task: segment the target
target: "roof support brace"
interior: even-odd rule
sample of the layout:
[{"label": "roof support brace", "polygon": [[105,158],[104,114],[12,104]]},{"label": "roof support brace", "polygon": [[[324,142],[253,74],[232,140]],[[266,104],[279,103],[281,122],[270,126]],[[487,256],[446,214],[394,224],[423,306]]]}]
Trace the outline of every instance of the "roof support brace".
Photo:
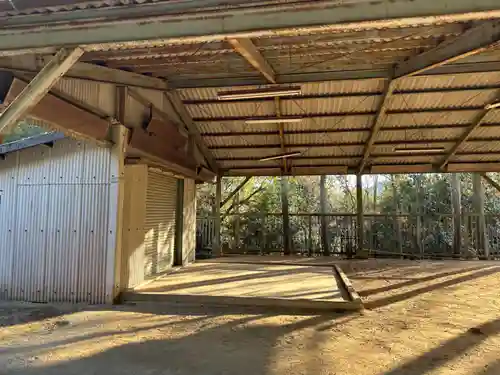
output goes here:
[{"label": "roof support brace", "polygon": [[9,132],[23,116],[27,114],[49,91],[54,84],[77,62],[84,52],[80,47],[70,49],[61,49],[52,59],[35,77],[9,105],[5,111],[0,116],[0,135]]},{"label": "roof support brace", "polygon": [[499,194],[500,192],[500,184],[498,183],[485,173],[481,173],[481,176],[492,186],[496,189]]},{"label": "roof support brace", "polygon": [[[378,112],[368,140],[366,144],[364,154],[358,168],[358,173],[362,173],[371,153],[379,131],[385,120],[389,101],[398,84],[401,79],[426,72],[427,71],[472,55],[481,52],[497,44],[500,39],[500,24],[496,21],[470,29],[458,37],[450,41],[446,41],[434,48],[397,65],[394,70],[394,79],[389,81],[384,91],[383,99]],[[471,125],[470,130],[464,134],[464,141],[476,127],[479,126],[484,117],[484,113]],[[445,166],[449,158],[443,161],[441,168]],[[459,146],[455,150],[450,154],[450,158]]]},{"label": "roof support brace", "polygon": [[[441,163],[439,169],[443,170],[449,162],[452,157],[456,154],[458,150],[470,137],[474,130],[476,130],[483,122],[487,115],[492,109],[486,105],[485,108],[477,115],[473,121],[467,128],[444,158]],[[500,89],[497,93],[497,98],[500,98]]]},{"label": "roof support brace", "polygon": [[251,176],[248,176],[229,194],[227,198],[222,201],[220,205],[221,207],[221,208],[231,200],[235,195],[236,194],[248,183],[251,178]]}]

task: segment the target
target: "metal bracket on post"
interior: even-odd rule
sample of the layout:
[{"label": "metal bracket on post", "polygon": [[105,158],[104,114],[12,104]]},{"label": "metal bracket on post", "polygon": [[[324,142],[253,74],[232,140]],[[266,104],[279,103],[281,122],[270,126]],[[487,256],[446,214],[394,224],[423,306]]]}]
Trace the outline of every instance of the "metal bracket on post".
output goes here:
[{"label": "metal bracket on post", "polygon": [[0,116],[0,134],[4,134],[10,131],[17,123],[21,119],[48,93],[51,88],[78,60],[83,55],[84,51],[80,46],[72,49],[68,49],[62,48],[52,59],[34,78],[14,100],[9,105],[5,111]]}]

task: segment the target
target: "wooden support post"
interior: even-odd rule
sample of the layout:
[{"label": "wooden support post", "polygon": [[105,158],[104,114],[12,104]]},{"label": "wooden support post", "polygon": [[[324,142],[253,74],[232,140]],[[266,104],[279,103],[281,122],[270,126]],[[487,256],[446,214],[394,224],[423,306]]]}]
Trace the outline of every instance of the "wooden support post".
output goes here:
[{"label": "wooden support post", "polygon": [[474,212],[478,215],[477,226],[478,250],[481,250],[483,258],[489,258],[489,243],[486,229],[485,212],[485,203],[484,188],[482,184],[482,178],[480,173],[473,173],[473,192]]},{"label": "wooden support post", "polygon": [[308,217],[308,254],[310,257],[313,256],[313,250],[312,231],[312,217],[310,214]]},{"label": "wooden support post", "polygon": [[399,215],[400,213],[400,197],[397,189],[399,180],[399,176],[392,176],[393,201],[394,205],[394,211],[393,222],[396,234],[397,246],[399,253],[401,254],[401,258],[403,258],[403,240],[400,219]]},{"label": "wooden support post", "polygon": [[458,258],[461,254],[462,244],[462,231],[461,202],[460,175],[455,173],[451,175],[451,191],[452,207],[454,223],[454,244],[453,255],[458,256]]},{"label": "wooden support post", "polygon": [[215,256],[222,256],[221,237],[221,217],[220,208],[222,189],[222,178],[219,174],[217,177],[216,184],[215,201],[212,210],[212,214],[214,222],[214,237],[212,243],[212,254]]},{"label": "wooden support post", "polygon": [[327,202],[326,185],[326,175],[322,175],[320,178],[320,211],[322,215],[321,218],[321,243],[324,256],[330,256],[330,247],[328,231],[328,222],[326,214],[327,212]]},{"label": "wooden support post", "polygon": [[363,252],[364,246],[364,215],[363,204],[362,175],[357,173],[356,178],[356,189],[357,211],[357,252],[360,256]]},{"label": "wooden support post", "polygon": [[416,245],[418,251],[420,255],[420,259],[423,259],[424,255],[424,248],[421,243],[422,227],[422,218],[423,210],[421,207],[421,174],[416,179],[416,209],[414,210],[416,214],[416,231],[415,235]]},{"label": "wooden support post", "polygon": [[288,182],[287,177],[281,176],[280,180],[281,184],[281,198],[282,208],[283,230],[283,237],[284,255],[291,255],[291,241],[290,234],[289,215],[288,192]]},{"label": "wooden support post", "polygon": [[240,191],[238,191],[235,195],[233,201],[233,205],[235,210],[234,223],[233,244],[232,249],[233,247],[233,251],[238,252],[238,251],[240,247],[240,232],[241,228],[240,223]]}]

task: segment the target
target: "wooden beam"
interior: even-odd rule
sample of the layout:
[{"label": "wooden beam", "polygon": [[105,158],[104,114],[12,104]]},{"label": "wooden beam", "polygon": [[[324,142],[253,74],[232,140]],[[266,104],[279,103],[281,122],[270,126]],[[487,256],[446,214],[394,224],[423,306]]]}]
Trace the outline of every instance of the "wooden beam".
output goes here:
[{"label": "wooden beam", "polygon": [[291,255],[291,240],[290,231],[289,212],[288,191],[289,193],[288,181],[286,176],[280,176],[281,194],[282,213],[283,227],[283,244],[284,248],[283,250],[285,255]]},{"label": "wooden beam", "polygon": [[252,177],[250,176],[248,176],[228,195],[228,197],[221,202],[221,208],[231,200],[234,196],[236,194],[249,182]]},{"label": "wooden beam", "polygon": [[395,77],[406,77],[421,74],[427,71],[485,51],[496,45],[500,39],[500,24],[497,20],[470,29],[457,37],[442,43],[436,47],[399,64],[395,70]]},{"label": "wooden beam", "polygon": [[477,226],[477,239],[479,250],[483,253],[479,256],[489,259],[489,243],[486,226],[485,215],[485,203],[484,188],[482,184],[481,174],[475,172],[472,177],[473,179],[473,202],[474,212],[478,215]]},{"label": "wooden beam", "polygon": [[84,53],[83,48],[78,47],[71,49],[61,49],[43,68],[35,77],[12,102],[11,101],[6,110],[0,116],[0,134],[4,134],[10,131],[24,115],[25,115],[48,93],[51,88],[71,67]]},{"label": "wooden beam", "polygon": [[[440,164],[440,169],[444,169],[449,162],[451,158],[455,155],[460,147],[468,140],[471,135],[477,128],[481,126],[482,123],[488,114],[492,109],[486,105],[485,108],[478,114],[477,114],[472,122],[467,128],[444,158]],[[500,99],[500,90],[498,90],[496,96],[497,100]],[[496,102],[496,100],[491,103],[492,104]]]},{"label": "wooden beam", "polygon": [[449,163],[445,171],[450,172],[500,172],[500,163],[490,162],[482,163],[474,162],[469,163]]},{"label": "wooden beam", "polygon": [[[70,136],[94,140],[102,142],[107,142],[110,125],[109,119],[88,109],[74,103],[75,99],[70,102],[51,93],[42,97],[36,105],[31,108],[28,117],[38,119],[54,128]],[[29,84],[19,79],[15,78],[11,85],[5,100],[10,102],[20,95],[26,88]]]},{"label": "wooden beam", "polygon": [[[321,216],[321,243],[324,255],[326,256],[330,255],[330,244],[328,226],[328,221],[326,216]],[[320,210],[321,214],[325,214],[329,211],[327,208],[326,180],[326,175],[320,175]],[[311,237],[311,233],[309,233],[310,239]]]},{"label": "wooden beam", "polygon": [[275,72],[258,50],[253,43],[249,38],[237,38],[233,39],[228,39],[228,41],[235,50],[241,55],[257,70],[271,83],[276,83]]},{"label": "wooden beam", "polygon": [[214,203],[212,209],[212,215],[214,222],[214,236],[212,242],[212,254],[215,256],[222,256],[221,239],[221,215],[220,208],[222,189],[222,176],[217,176],[215,198]]},{"label": "wooden beam", "polygon": [[451,192],[452,206],[454,226],[454,241],[453,255],[457,256],[461,256],[462,242],[462,233],[461,200],[461,192],[460,179],[459,174],[455,173],[451,175]]},{"label": "wooden beam", "polygon": [[[96,82],[120,85],[137,88],[144,88],[154,90],[164,91],[168,89],[168,85],[165,80],[136,73],[83,62],[76,62],[65,74],[66,77]],[[34,55],[23,55],[17,56],[0,58],[0,70],[6,70],[33,75],[37,74],[50,59]]]},{"label": "wooden beam", "polygon": [[219,168],[209,149],[205,143],[195,123],[192,119],[190,115],[185,108],[179,95],[176,91],[171,90],[164,94],[167,99],[178,116],[182,121],[188,130],[189,134],[193,136],[198,147],[201,153],[206,160],[209,166],[213,172],[218,173]]},{"label": "wooden beam", "polygon": [[[368,159],[372,150],[380,129],[385,121],[388,104],[392,95],[401,79],[423,73],[427,71],[486,50],[496,45],[500,37],[500,22],[494,21],[471,29],[453,40],[443,42],[435,48],[413,57],[404,62],[397,64],[394,69],[393,79],[389,81],[385,88],[381,104],[377,113],[365,150],[362,161],[360,163],[358,173],[362,173]],[[478,122],[475,127],[471,127],[469,134],[478,126],[484,117],[484,115]],[[445,166],[449,158],[442,162],[441,169]],[[465,140],[469,135],[465,135]],[[450,157],[454,154],[450,153]]]},{"label": "wooden beam", "polygon": [[157,116],[166,123],[174,124],[181,133],[183,135],[187,137],[188,133],[184,124],[180,123],[174,119],[161,109],[156,106],[136,90],[134,89],[128,89],[128,94],[135,100],[145,107],[150,108],[153,112]]},{"label": "wooden beam", "polygon": [[357,214],[357,253],[361,255],[363,253],[364,245],[364,217],[363,196],[362,175],[357,173],[356,178],[356,190],[357,206],[356,210]]},{"label": "wooden beam", "polygon": [[371,129],[369,137],[366,143],[362,159],[359,165],[358,170],[358,174],[362,173],[372,151],[379,132],[384,123],[387,116],[386,112],[389,105],[392,94],[397,86],[397,80],[391,80],[386,82],[381,102]]},{"label": "wooden beam", "polygon": [[496,189],[499,194],[500,192],[500,184],[494,180],[485,173],[480,173],[482,178],[484,179],[492,186]]}]

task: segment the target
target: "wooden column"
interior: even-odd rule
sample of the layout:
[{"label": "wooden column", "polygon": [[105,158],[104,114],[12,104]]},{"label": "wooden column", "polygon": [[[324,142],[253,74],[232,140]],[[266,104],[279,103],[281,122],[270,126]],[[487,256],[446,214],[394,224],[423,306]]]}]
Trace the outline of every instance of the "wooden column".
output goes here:
[{"label": "wooden column", "polygon": [[212,243],[212,254],[215,256],[222,256],[221,239],[221,216],[220,209],[222,189],[222,177],[218,174],[216,182],[216,188],[215,199],[214,204],[212,210],[212,214],[214,222],[214,237]]},{"label": "wooden column", "polygon": [[287,177],[282,176],[280,180],[281,184],[281,197],[282,209],[283,231],[283,237],[284,255],[291,255],[291,240],[290,236],[289,215],[288,192],[288,182]]},{"label": "wooden column", "polygon": [[184,179],[177,179],[177,200],[176,204],[175,227],[175,239],[174,266],[183,266],[183,258],[182,254],[183,246],[184,222]]},{"label": "wooden column", "polygon": [[326,215],[327,211],[327,206],[326,181],[326,176],[322,175],[320,178],[320,202],[321,224],[321,242],[324,256],[330,255],[330,246],[328,232],[328,220]]},{"label": "wooden column", "polygon": [[362,174],[357,174],[356,177],[356,187],[357,209],[357,253],[360,254],[363,252],[364,244],[364,218],[363,201],[362,178]]},{"label": "wooden column", "polygon": [[421,195],[421,176],[419,175],[416,179],[416,207],[414,211],[416,215],[416,234],[415,232],[416,246],[422,260],[424,256],[424,247],[421,242],[422,234],[422,220],[424,211],[421,206],[422,202]]},{"label": "wooden column", "polygon": [[461,254],[462,242],[462,233],[461,226],[462,228],[461,205],[461,199],[460,178],[459,174],[455,173],[451,175],[451,195],[453,216],[454,226],[454,242],[453,255],[460,257]]},{"label": "wooden column", "polygon": [[233,204],[235,208],[234,225],[234,233],[233,235],[234,239],[233,246],[233,251],[238,252],[240,245],[240,212],[240,191],[238,191],[235,195],[233,200]]},{"label": "wooden column", "polygon": [[477,224],[478,250],[481,250],[482,254],[485,258],[489,258],[489,243],[486,229],[485,214],[485,203],[484,188],[482,184],[482,178],[480,173],[473,173],[473,194],[474,212],[478,215],[477,220]]},{"label": "wooden column", "polygon": [[393,222],[396,234],[397,248],[403,258],[403,240],[400,220],[400,216],[399,216],[401,212],[400,207],[400,197],[397,188],[399,180],[399,176],[391,176],[392,180],[393,198],[394,209]]}]

